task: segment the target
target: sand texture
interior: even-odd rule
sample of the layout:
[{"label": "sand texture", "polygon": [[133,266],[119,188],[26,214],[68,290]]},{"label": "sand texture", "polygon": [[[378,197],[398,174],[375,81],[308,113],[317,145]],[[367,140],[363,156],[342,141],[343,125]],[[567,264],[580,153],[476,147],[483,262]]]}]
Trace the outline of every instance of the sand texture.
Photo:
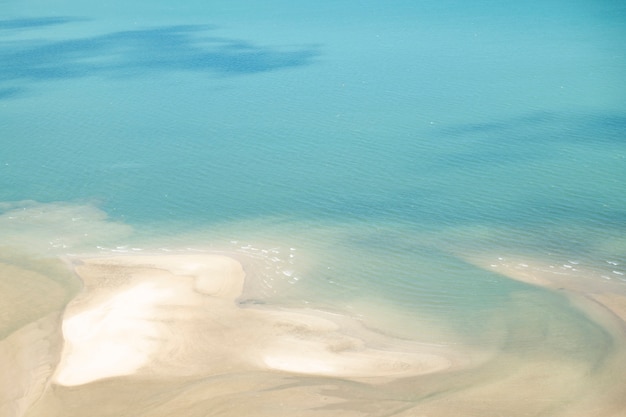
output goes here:
[{"label": "sand texture", "polygon": [[[4,416],[140,415],[145,406],[145,415],[194,415],[192,408],[205,415],[209,397],[214,415],[222,415],[216,403],[226,402],[233,411],[223,411],[227,415],[243,415],[256,408],[259,415],[274,415],[276,405],[271,405],[272,397],[288,396],[292,406],[301,410],[339,401],[331,396],[321,398],[318,392],[329,384],[381,384],[391,380],[453,369],[463,361],[448,348],[393,338],[367,328],[356,319],[314,310],[293,310],[241,305],[236,301],[243,291],[245,274],[240,263],[231,258],[218,255],[190,255],[129,256],[81,258],[74,257],[68,262],[84,284],[84,290],[65,307],[62,326],[52,326],[53,316],[26,326],[3,341],[2,358],[9,363],[2,366],[10,371],[2,386],[9,387],[16,374],[31,378],[7,394],[3,400]],[[233,403],[222,398],[236,398],[246,393],[276,389],[286,383],[295,385],[285,392],[263,395],[260,401]],[[303,383],[303,379],[324,377],[322,385]],[[107,398],[105,407],[92,408],[97,398]],[[169,398],[181,386],[187,387],[181,397]],[[152,411],[150,403],[159,397],[160,406]],[[15,362],[15,355],[23,355],[27,360]],[[127,398],[126,389],[135,393]]]},{"label": "sand texture", "polygon": [[[543,305],[521,293],[511,306],[536,303],[536,310],[524,308],[525,321],[519,321],[519,312],[511,311],[494,318],[494,325],[503,326],[503,337],[492,342],[497,346],[480,354],[474,346],[430,344],[393,337],[352,317],[313,309],[295,309],[240,301],[247,279],[242,263],[230,257],[206,253],[157,255],[73,256],[66,263],[84,285],[79,295],[36,271],[4,266],[6,288],[17,275],[40,282],[40,289],[12,295],[17,302],[37,294],[39,309],[23,318],[24,325],[8,329],[0,344],[1,389],[0,415],[12,417],[74,417],[259,416],[506,416],[618,417],[626,410],[624,369],[626,340],[623,317],[625,297],[615,287],[599,290],[584,280],[569,287],[538,270],[520,272],[503,264],[498,267],[502,275],[546,286],[568,294],[573,307],[587,320],[587,324],[560,320],[561,309],[549,304]],[[590,334],[598,336],[597,344],[582,349],[577,346],[588,342]],[[2,312],[5,317],[20,307],[16,304]]]}]

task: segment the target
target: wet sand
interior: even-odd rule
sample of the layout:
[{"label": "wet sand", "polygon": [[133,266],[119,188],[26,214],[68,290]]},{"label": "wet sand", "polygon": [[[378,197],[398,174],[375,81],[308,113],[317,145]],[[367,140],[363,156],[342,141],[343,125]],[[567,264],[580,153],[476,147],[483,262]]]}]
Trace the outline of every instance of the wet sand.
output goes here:
[{"label": "wet sand", "polygon": [[[240,393],[243,381],[252,380],[255,388],[262,390],[272,387],[276,380],[306,377],[340,378],[343,382],[379,384],[395,379],[449,370],[460,366],[464,359],[448,347],[397,339],[369,329],[353,318],[314,310],[281,309],[237,303],[244,286],[245,274],[239,262],[226,256],[205,254],[187,255],[170,255],[73,258],[67,260],[84,284],[84,290],[66,306],[62,322],[62,337],[48,338],[46,355],[48,373],[37,382],[44,386],[35,398],[22,398],[18,401],[27,405],[15,407],[8,415],[81,415],[87,411],[73,405],[93,396],[105,387],[111,390],[107,398],[108,405],[100,415],[112,415],[107,409],[123,398],[117,390],[126,387],[133,390],[152,392],[150,387],[202,380],[202,395],[211,397],[232,384],[228,390]],[[33,341],[13,343],[13,354],[30,354],[23,349]],[[14,366],[15,372],[29,372],[33,364],[19,363]],[[138,401],[132,407],[136,416],[147,405]],[[24,328],[29,338],[42,337],[36,331]],[[147,415],[168,415],[165,408]],[[119,409],[114,415],[124,415]],[[316,399],[311,406],[319,405]],[[36,360],[41,356],[31,355]]]},{"label": "wet sand", "polygon": [[555,409],[555,415],[576,417],[591,416],[619,416],[626,415],[626,375],[623,371],[626,367],[626,282],[619,271],[589,269],[575,261],[567,261],[560,264],[546,261],[515,256],[482,257],[469,257],[470,262],[485,269],[493,271],[508,278],[553,291],[565,297],[572,307],[604,333],[608,347],[600,357],[582,374],[575,376],[582,381],[591,381],[587,390],[572,398],[566,406]]},{"label": "wet sand", "polygon": [[[20,273],[5,264],[5,276],[42,279],[40,299],[58,300],[23,320],[25,324],[0,341],[1,414],[12,417],[131,416],[350,416],[552,416],[573,417],[593,416],[618,417],[626,410],[626,379],[621,371],[626,363],[625,298],[620,284],[592,284],[581,275],[579,280],[566,279],[536,263],[532,268],[501,262],[496,268],[475,260],[475,264],[497,270],[501,275],[564,292],[576,310],[589,319],[595,333],[580,330],[577,323],[562,324],[559,308],[543,304],[534,312],[523,308],[524,322],[517,312],[498,320],[504,323],[506,338],[482,353],[474,347],[429,344],[393,337],[350,316],[310,309],[290,309],[240,300],[246,284],[245,263],[220,254],[175,254],[100,256],[73,256],[65,261],[80,279],[84,287],[78,295],[24,268]],[[604,341],[593,354],[582,354],[576,346],[593,333]]]},{"label": "wet sand", "polygon": [[[245,274],[240,263],[231,258],[217,255],[169,255],[165,256],[131,256],[80,260],[74,269],[86,284],[87,291],[71,303],[65,313],[63,328],[65,343],[61,363],[55,375],[55,383],[67,386],[80,385],[107,377],[126,375],[159,375],[174,376],[209,375],[253,370],[277,370],[303,374],[337,376],[352,378],[381,378],[402,375],[412,375],[444,370],[454,365],[449,353],[437,346],[403,346],[403,342],[368,331],[357,322],[345,317],[334,317],[321,312],[242,308],[236,303],[243,290]],[[99,358],[96,364],[92,356]]]}]

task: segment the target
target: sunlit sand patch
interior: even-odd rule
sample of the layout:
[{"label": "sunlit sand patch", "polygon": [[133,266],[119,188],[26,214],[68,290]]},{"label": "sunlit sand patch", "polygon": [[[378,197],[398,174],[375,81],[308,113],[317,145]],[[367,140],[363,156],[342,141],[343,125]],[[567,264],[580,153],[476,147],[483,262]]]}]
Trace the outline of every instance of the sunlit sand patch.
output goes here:
[{"label": "sunlit sand patch", "polygon": [[443,347],[398,340],[391,337],[373,333],[361,327],[359,323],[346,317],[321,316],[321,312],[305,314],[285,311],[279,313],[266,311],[261,317],[267,327],[265,332],[269,336],[260,351],[263,364],[270,368],[290,372],[316,375],[355,378],[396,377],[423,374],[449,369],[461,362],[451,350]]},{"label": "sunlit sand patch", "polygon": [[147,363],[151,355],[158,350],[160,330],[151,317],[157,305],[165,302],[173,296],[167,290],[148,283],[141,283],[113,296],[107,301],[97,304],[86,310],[66,318],[63,324],[63,332],[66,347],[63,361],[56,376],[56,382],[65,385],[78,385],[106,377],[132,373]]},{"label": "sunlit sand patch", "polygon": [[366,329],[353,319],[311,311],[297,311],[262,308],[242,308],[235,302],[243,290],[245,274],[240,264],[232,258],[215,255],[183,255],[169,254],[164,256],[125,256],[108,258],[74,259],[75,269],[86,285],[86,291],[68,306],[63,325],[65,344],[61,362],[54,377],[56,384],[71,386],[84,384],[108,377],[127,375],[191,375],[265,369],[301,374],[359,378],[379,378],[422,374],[448,369],[454,366],[455,360],[451,350],[442,346],[423,345],[397,340]]}]

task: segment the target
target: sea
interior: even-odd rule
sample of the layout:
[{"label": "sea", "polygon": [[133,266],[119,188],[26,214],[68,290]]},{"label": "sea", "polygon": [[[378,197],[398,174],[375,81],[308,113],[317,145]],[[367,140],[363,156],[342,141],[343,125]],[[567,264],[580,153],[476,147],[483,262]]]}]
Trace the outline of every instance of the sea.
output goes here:
[{"label": "sea", "polygon": [[[251,259],[245,296],[255,302],[293,308],[312,308],[349,315],[396,336],[493,352],[499,365],[505,356],[532,367],[550,358],[590,369],[585,390],[612,381],[591,371],[614,345],[607,332],[559,293],[512,280],[498,270],[503,264],[520,268],[544,265],[566,276],[585,271],[586,279],[626,284],[626,3],[614,0],[532,0],[521,2],[486,0],[319,0],[315,2],[276,0],[150,0],[88,2],[73,0],[0,0],[0,245],[2,262],[43,270],[41,260],[75,254],[217,252]],[[22,302],[3,324],[5,335],[27,322],[35,306]],[[74,276],[51,269],[57,281],[77,290]],[[498,382],[505,372],[496,370],[483,377]],[[566,394],[553,393],[555,403],[561,404]]]}]

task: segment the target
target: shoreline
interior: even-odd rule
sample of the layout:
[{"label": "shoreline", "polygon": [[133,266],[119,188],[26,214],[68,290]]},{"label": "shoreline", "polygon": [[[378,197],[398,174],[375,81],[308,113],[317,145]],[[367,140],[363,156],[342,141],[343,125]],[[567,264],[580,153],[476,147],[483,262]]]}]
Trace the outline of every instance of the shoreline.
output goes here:
[{"label": "shoreline", "polygon": [[[590,308],[595,304],[602,307],[608,315],[622,322],[624,327],[623,331],[626,338],[626,281],[611,279],[597,271],[591,270],[579,265],[566,263],[559,266],[539,260],[528,261],[524,258],[510,257],[498,257],[498,261],[470,258],[466,258],[473,265],[508,278],[534,286],[548,289],[552,291],[565,293],[582,310]],[[575,299],[585,299],[586,307],[581,305]]]},{"label": "shoreline", "polygon": [[611,342],[611,349],[594,368],[593,372],[602,374],[596,383],[605,389],[590,396],[585,395],[575,399],[573,410],[562,413],[563,416],[579,417],[588,415],[612,417],[622,416],[626,408],[626,376],[622,371],[626,365],[626,281],[608,279],[597,271],[587,269],[579,265],[564,264],[560,266],[538,260],[529,261],[520,257],[506,257],[498,256],[495,262],[493,257],[473,257],[465,258],[469,263],[502,276],[564,295],[569,301],[571,306],[609,335]]},{"label": "shoreline", "polygon": [[[45,340],[38,345],[45,356],[29,356],[27,360],[46,357],[44,368],[33,363],[17,370],[27,376],[36,375],[36,396],[22,397],[8,415],[17,417],[80,416],[97,404],[107,404],[111,411],[104,411],[96,416],[120,415],[128,409],[143,410],[155,403],[154,415],[163,417],[186,411],[193,417],[205,415],[207,409],[226,407],[219,415],[236,416],[255,410],[260,417],[277,415],[276,404],[290,404],[293,415],[329,406],[320,416],[335,415],[333,407],[345,406],[345,416],[357,415],[361,406],[373,411],[385,404],[396,411],[388,415],[407,417],[417,412],[443,416],[456,415],[469,404],[477,410],[471,417],[509,410],[509,416],[538,415],[552,403],[559,417],[579,417],[594,414],[603,417],[617,417],[626,407],[623,397],[626,380],[619,372],[626,363],[626,327],[623,314],[626,304],[619,283],[589,282],[583,272],[574,280],[552,273],[546,264],[515,259],[494,269],[484,258],[467,261],[511,279],[515,279],[562,293],[575,309],[612,336],[606,355],[596,364],[584,358],[551,356],[560,349],[538,347],[538,356],[532,356],[535,348],[516,347],[514,343],[535,340],[549,344],[572,343],[585,335],[574,328],[548,328],[551,333],[541,336],[544,327],[536,329],[516,313],[501,320],[511,320],[503,333],[521,331],[519,336],[512,335],[508,347],[483,350],[464,345],[440,345],[393,337],[350,315],[327,311],[245,302],[247,273],[256,267],[223,252],[176,251],[165,253],[144,253],[69,255],[62,259],[84,285],[82,291],[65,306],[61,326],[48,326]],[[545,407],[540,401],[527,405],[526,398],[549,397]],[[522,311],[538,317],[557,310]],[[412,400],[398,402],[398,391]],[[124,390],[141,393],[136,399]],[[28,329],[30,339],[37,334]],[[576,336],[570,341],[562,336]],[[15,352],[30,353],[22,348]]]},{"label": "shoreline", "polygon": [[[126,255],[87,257],[73,257],[70,261],[76,273],[85,284],[84,291],[67,306],[63,323],[65,345],[60,364],[54,376],[54,383],[67,386],[80,385],[113,376],[159,374],[168,375],[213,374],[225,371],[269,370],[289,373],[372,380],[385,380],[402,376],[412,376],[448,370],[458,365],[459,359],[449,349],[436,346],[410,344],[368,330],[353,319],[325,314],[317,311],[239,307],[237,301],[243,292],[245,276],[241,263],[229,256],[210,254],[175,254],[159,255],[133,254]],[[199,369],[192,364],[199,356],[219,358]],[[192,336],[200,333],[207,336],[196,341]],[[93,355],[99,356],[98,365],[94,366]]]}]

